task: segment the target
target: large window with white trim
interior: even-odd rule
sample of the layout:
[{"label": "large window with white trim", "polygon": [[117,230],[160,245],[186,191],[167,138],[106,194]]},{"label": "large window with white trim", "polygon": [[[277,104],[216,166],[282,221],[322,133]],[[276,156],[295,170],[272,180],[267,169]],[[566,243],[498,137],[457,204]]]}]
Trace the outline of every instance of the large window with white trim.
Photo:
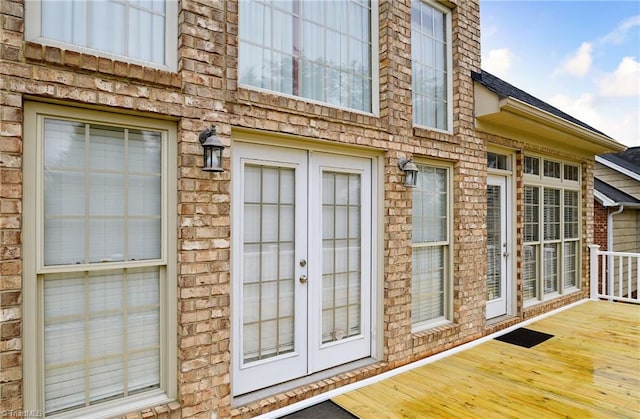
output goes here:
[{"label": "large window with white trim", "polygon": [[449,279],[450,229],[449,198],[450,192],[449,167],[437,165],[418,165],[417,186],[413,191],[412,240],[412,324],[415,331],[420,329],[444,323],[450,319],[450,288]]},{"label": "large window with white trim", "polygon": [[170,70],[177,70],[177,0],[111,0],[89,1],[32,0],[26,2],[26,39],[65,48],[78,49],[83,52],[106,55],[126,60],[130,60],[153,66],[165,67]]},{"label": "large window with white trim", "polygon": [[580,208],[580,165],[536,156],[528,156],[524,156],[524,221],[523,288],[525,301],[530,303],[551,298],[576,290],[580,285]]},{"label": "large window with white trim", "polygon": [[412,62],[413,121],[415,125],[446,131],[450,130],[452,115],[451,63],[452,57],[450,35],[451,22],[450,11],[435,2],[427,0],[412,0],[411,44]]},{"label": "large window with white trim", "polygon": [[242,84],[309,99],[333,105],[372,113],[372,12],[370,0],[314,1],[297,0],[285,1],[243,0],[239,2],[239,79]]},{"label": "large window with white trim", "polygon": [[25,208],[33,225],[25,226],[26,298],[27,324],[34,327],[26,332],[31,346],[26,357],[30,369],[27,388],[36,390],[27,396],[29,403],[46,414],[69,413],[88,417],[100,407],[127,406],[131,400],[145,401],[166,399],[172,391],[175,345],[175,275],[175,126],[170,123],[41,104],[29,104],[26,108],[25,159]]}]

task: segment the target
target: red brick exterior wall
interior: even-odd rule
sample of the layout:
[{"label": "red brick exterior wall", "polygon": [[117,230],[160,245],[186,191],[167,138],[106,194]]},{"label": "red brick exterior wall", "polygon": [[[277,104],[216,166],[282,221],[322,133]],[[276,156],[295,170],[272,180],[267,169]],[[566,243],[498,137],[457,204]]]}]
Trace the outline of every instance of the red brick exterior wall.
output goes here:
[{"label": "red brick exterior wall", "polygon": [[593,227],[594,231],[594,240],[593,244],[600,245],[600,250],[603,251],[608,250],[608,216],[609,210],[597,201],[594,201],[594,223]]}]

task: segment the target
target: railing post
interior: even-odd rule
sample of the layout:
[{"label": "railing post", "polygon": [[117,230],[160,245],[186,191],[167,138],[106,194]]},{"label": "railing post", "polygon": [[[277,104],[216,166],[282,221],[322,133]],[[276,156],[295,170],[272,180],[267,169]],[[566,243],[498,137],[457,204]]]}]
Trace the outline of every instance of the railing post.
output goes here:
[{"label": "railing post", "polygon": [[598,274],[599,276],[598,267],[598,253],[600,246],[598,245],[592,244],[588,246],[590,250],[590,300],[598,300]]}]

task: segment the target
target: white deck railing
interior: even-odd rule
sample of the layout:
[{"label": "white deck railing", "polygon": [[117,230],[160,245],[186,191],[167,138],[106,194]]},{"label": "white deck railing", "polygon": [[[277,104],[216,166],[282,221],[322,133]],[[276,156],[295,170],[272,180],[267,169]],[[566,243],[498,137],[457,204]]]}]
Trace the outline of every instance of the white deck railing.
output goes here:
[{"label": "white deck railing", "polygon": [[599,251],[600,245],[589,245],[590,251],[590,296],[592,300],[603,299],[607,299],[613,301],[620,301],[640,304],[640,299],[638,295],[638,290],[640,287],[640,253],[631,253],[607,251]]}]

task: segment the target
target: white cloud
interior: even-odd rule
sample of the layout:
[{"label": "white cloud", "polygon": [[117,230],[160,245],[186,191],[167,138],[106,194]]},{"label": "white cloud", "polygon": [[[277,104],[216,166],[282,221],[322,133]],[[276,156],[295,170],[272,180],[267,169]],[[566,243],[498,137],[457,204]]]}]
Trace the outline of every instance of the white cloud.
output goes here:
[{"label": "white cloud", "polygon": [[607,129],[606,133],[616,140],[628,146],[640,146],[640,112],[632,110],[626,113],[621,113],[607,125]]},{"label": "white cloud", "polygon": [[596,108],[596,101],[593,95],[589,93],[585,93],[576,98],[572,98],[566,95],[560,94],[554,96],[548,101],[551,105],[556,107],[564,112],[585,123],[597,129],[603,126],[604,122],[600,113]]},{"label": "white cloud", "polygon": [[583,42],[573,55],[568,57],[554,72],[554,75],[565,74],[581,78],[585,76],[590,70],[592,62],[592,58],[591,53],[594,46],[588,42]]},{"label": "white cloud", "polygon": [[497,25],[493,24],[492,24],[482,28],[482,36],[486,38],[489,38],[493,36],[499,32]]},{"label": "white cloud", "polygon": [[564,112],[602,132],[619,142],[628,146],[640,146],[640,113],[634,106],[619,100],[612,105],[589,93],[585,93],[576,98],[561,94],[553,96],[548,102]]},{"label": "white cloud", "polygon": [[599,41],[603,43],[609,43],[618,44],[624,42],[627,32],[636,26],[640,26],[640,15],[636,15],[629,18],[620,23],[614,30],[602,37]]},{"label": "white cloud", "polygon": [[503,48],[499,49],[496,49],[489,51],[488,55],[484,58],[482,64],[482,68],[495,75],[499,77],[504,77],[510,68],[512,63],[513,55],[507,48]]},{"label": "white cloud", "polygon": [[614,72],[605,74],[598,82],[599,91],[602,96],[609,97],[640,96],[640,62],[636,61],[634,57],[624,57]]}]

